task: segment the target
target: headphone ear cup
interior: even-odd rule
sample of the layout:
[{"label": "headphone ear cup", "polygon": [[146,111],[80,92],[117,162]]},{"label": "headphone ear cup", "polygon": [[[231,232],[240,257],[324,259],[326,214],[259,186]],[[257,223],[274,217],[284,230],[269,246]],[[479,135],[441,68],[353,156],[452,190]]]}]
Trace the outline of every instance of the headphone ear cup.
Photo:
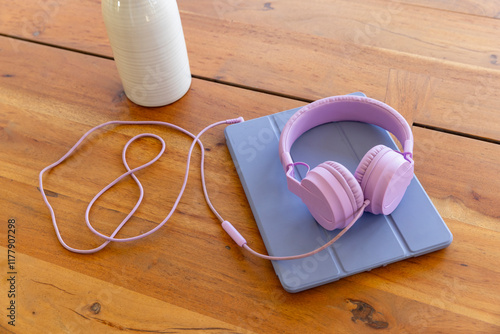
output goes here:
[{"label": "headphone ear cup", "polygon": [[383,145],[379,145],[374,147],[366,153],[355,172],[355,178],[359,183],[366,199],[370,200],[370,203],[365,210],[375,214],[382,214],[387,215],[393,212],[400,202],[405,192],[413,177],[414,168],[413,164],[408,161],[399,153]]},{"label": "headphone ear cup", "polygon": [[358,183],[361,184],[362,182],[363,177],[365,174],[368,167],[373,160],[376,155],[387,147],[384,145],[377,145],[368,151],[361,160],[356,170],[354,175]]},{"label": "headphone ear cup", "polygon": [[331,230],[345,227],[349,222],[349,218],[353,216],[363,204],[363,194],[360,186],[351,173],[342,165],[332,161],[328,161],[319,165],[308,173],[301,183],[302,189],[301,197],[311,213],[318,223],[326,229]]},{"label": "headphone ear cup", "polygon": [[[333,161],[328,161],[324,163],[327,168],[332,168],[333,170],[330,170],[330,172],[334,173],[334,170],[340,174],[343,178],[345,180],[346,184],[342,182],[345,190],[348,195],[351,199],[351,202],[353,206],[353,211],[356,212],[363,204],[364,198],[362,190],[359,184],[351,172],[345,167],[341,164]],[[349,196],[352,192],[353,197]]]}]

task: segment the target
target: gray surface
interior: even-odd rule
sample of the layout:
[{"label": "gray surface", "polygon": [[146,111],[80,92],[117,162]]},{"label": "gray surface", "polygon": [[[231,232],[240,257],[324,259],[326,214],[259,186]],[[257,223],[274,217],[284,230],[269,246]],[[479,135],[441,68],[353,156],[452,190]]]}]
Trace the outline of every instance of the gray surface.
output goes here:
[{"label": "gray surface", "polygon": [[[308,258],[285,261],[273,261],[274,268],[285,290],[296,292],[322,285],[356,273],[365,271],[400,260],[434,251],[448,246],[452,240],[452,235],[425,192],[418,180],[414,177],[400,205],[390,216],[376,215],[365,213],[351,229],[331,247]],[[289,117],[299,109],[293,109],[276,114],[228,126],[225,131],[227,143],[263,240],[270,255],[283,256],[304,253],[317,248],[336,235],[339,230],[327,231],[317,224],[302,201],[287,189],[286,178],[278,157],[278,145],[280,133]],[[341,122],[322,125],[307,132],[296,141],[291,152],[294,161],[305,161],[313,168],[323,161],[333,160],[341,163],[353,173],[360,160],[369,149],[378,144],[396,147],[386,131],[372,125],[356,122]],[[300,167],[296,174],[300,180],[306,171]],[[418,164],[418,155],[414,159]]]}]

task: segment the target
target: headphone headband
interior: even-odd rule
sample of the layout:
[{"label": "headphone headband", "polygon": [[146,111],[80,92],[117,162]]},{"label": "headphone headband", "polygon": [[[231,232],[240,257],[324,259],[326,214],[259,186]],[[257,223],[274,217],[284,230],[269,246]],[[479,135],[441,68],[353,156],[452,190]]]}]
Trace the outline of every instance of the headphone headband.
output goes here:
[{"label": "headphone headband", "polygon": [[293,162],[290,153],[291,148],[296,139],[309,130],[317,126],[331,122],[346,121],[355,121],[377,125],[393,134],[403,146],[404,152],[412,155],[413,151],[413,136],[410,127],[406,121],[396,110],[384,103],[371,98],[351,95],[343,95],[325,98],[318,100],[305,106],[295,113],[286,124],[280,136],[279,148],[280,160],[286,172],[288,168]]}]

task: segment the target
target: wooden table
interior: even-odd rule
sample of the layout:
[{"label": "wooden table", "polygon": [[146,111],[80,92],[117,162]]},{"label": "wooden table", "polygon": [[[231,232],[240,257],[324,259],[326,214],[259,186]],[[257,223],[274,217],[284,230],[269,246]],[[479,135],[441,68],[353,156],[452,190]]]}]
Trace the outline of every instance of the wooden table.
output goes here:
[{"label": "wooden table", "polygon": [[[271,2],[232,0],[178,0],[194,81],[187,95],[174,104],[160,108],[142,108],[128,101],[123,92],[100,13],[100,1],[48,0],[2,1],[0,7],[0,164],[1,248],[0,329],[6,333],[346,333],[357,332],[426,333],[500,333],[500,144],[500,5],[494,1],[447,1],[405,0],[389,2],[378,0],[352,1],[292,0]],[[455,237],[447,249],[366,272],[297,294],[284,292],[269,262],[252,257],[231,242],[205,204],[201,190],[197,149],[185,195],[172,219],[157,233],[138,242],[113,244],[93,255],[78,255],[65,250],[57,241],[48,211],[37,188],[39,170],[58,159],[90,128],[108,120],[157,120],[171,122],[197,132],[210,122],[240,116],[251,119],[300,106],[319,98],[359,91],[389,104],[401,112],[414,127],[416,174]],[[180,186],[190,139],[175,132],[147,126],[141,127],[112,127],[91,137],[75,156],[49,174],[44,187],[56,211],[63,237],[74,247],[92,247],[102,241],[87,230],[83,219],[86,206],[95,193],[122,172],[120,150],[129,137],[146,130],[165,135],[168,155],[140,176],[146,190],[145,202],[121,236],[130,236],[154,227],[168,213]],[[203,137],[207,153],[206,172],[213,203],[233,222],[259,252],[265,249],[219,127]],[[132,180],[127,180],[100,200],[92,215],[101,231],[110,232],[138,198]],[[160,145],[146,139],[131,148],[130,165],[137,165],[153,157]],[[8,230],[15,230],[15,254],[9,254]]]}]

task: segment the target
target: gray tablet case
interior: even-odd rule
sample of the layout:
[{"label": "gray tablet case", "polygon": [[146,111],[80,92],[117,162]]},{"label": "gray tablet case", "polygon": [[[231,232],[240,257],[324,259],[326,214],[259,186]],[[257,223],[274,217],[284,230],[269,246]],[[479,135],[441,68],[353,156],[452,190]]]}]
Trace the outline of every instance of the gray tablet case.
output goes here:
[{"label": "gray tablet case", "polygon": [[[274,268],[285,290],[289,292],[298,292],[397,261],[442,249],[451,243],[452,235],[416,177],[414,177],[401,203],[390,216],[376,215],[365,212],[359,221],[342,237],[330,247],[315,255],[302,259],[282,261],[273,261]],[[281,131],[287,121],[299,108],[290,110],[228,126],[225,131],[227,144],[268,253],[277,256],[296,255],[314,250],[335,236],[339,231],[327,231],[317,224],[302,201],[287,189],[286,177],[278,156],[278,144]],[[396,147],[388,132],[376,126],[357,122],[340,122],[321,125],[305,133],[294,143],[291,153],[294,161],[304,161],[313,168],[322,162],[329,160],[337,161],[354,173],[359,161],[369,149],[378,144]],[[294,173],[298,179],[303,178],[306,170],[301,167]],[[418,155],[414,160],[418,165]]]}]

